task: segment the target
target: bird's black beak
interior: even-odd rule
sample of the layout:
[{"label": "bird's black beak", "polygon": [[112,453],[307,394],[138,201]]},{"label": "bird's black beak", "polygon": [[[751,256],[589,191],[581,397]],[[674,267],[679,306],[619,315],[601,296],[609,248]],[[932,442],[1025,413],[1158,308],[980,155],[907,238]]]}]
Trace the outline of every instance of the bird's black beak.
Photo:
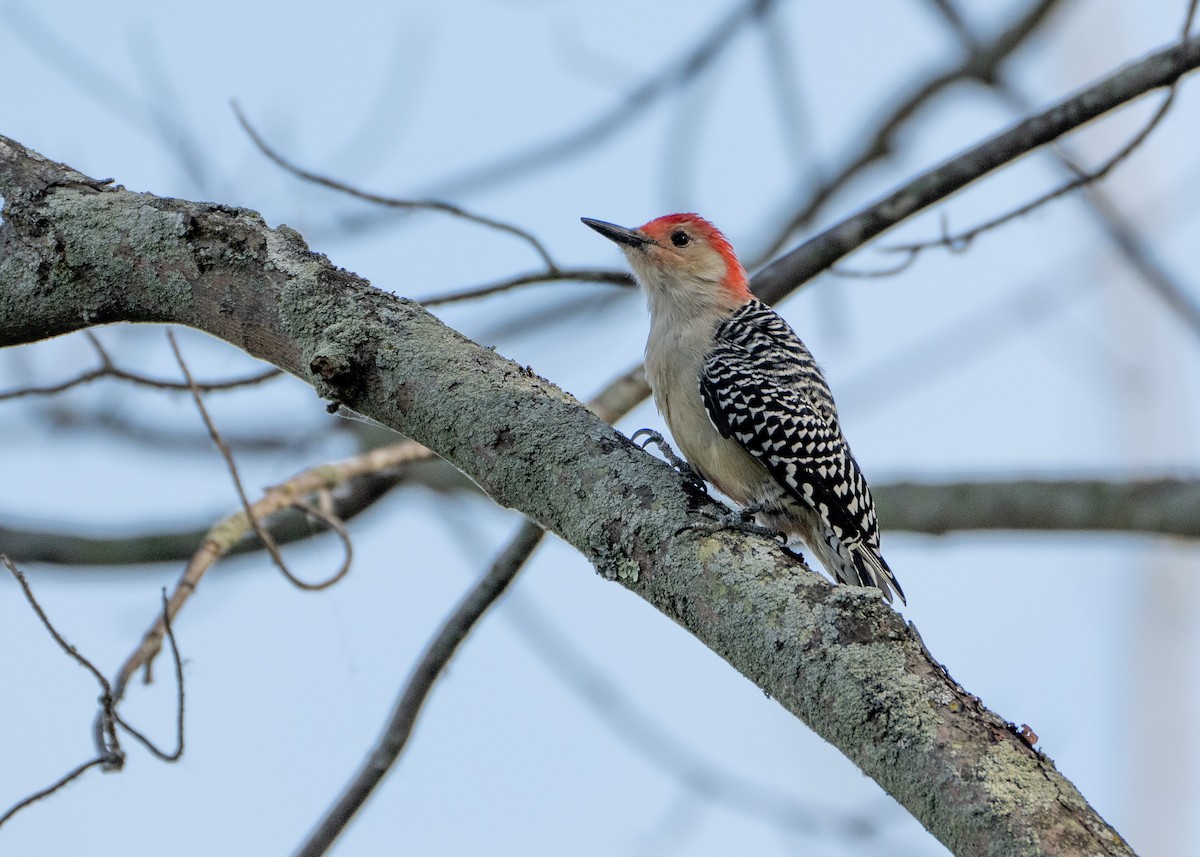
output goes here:
[{"label": "bird's black beak", "polygon": [[581,221],[605,237],[619,244],[640,249],[649,244],[656,243],[651,239],[635,230],[604,221],[583,217]]}]

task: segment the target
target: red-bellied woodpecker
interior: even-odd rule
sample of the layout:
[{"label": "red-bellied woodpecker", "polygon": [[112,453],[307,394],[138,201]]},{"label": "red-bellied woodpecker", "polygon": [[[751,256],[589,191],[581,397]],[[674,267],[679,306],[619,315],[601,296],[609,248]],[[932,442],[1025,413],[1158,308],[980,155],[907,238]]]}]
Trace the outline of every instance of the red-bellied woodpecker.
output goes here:
[{"label": "red-bellied woodpecker", "polygon": [[890,602],[892,589],[904,601],[902,590],[880,553],[878,524],[871,493],[842,433],[832,395],[812,355],[786,322],[750,292],[747,275],[726,238],[709,222],[695,214],[674,214],[656,218],[636,230],[585,217],[582,222],[619,245],[648,298],[651,322],[644,366],[656,403],[689,466],[739,504],[756,513],[763,526],[800,538],[839,582],[878,587]]}]

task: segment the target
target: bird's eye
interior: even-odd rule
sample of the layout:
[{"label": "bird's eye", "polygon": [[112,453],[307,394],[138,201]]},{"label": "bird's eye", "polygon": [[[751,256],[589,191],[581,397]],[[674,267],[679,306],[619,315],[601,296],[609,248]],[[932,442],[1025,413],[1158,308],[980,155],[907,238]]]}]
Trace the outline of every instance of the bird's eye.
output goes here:
[{"label": "bird's eye", "polygon": [[690,238],[688,234],[681,230],[679,230],[672,233],[671,238],[672,243],[678,247],[686,246],[690,242]]}]

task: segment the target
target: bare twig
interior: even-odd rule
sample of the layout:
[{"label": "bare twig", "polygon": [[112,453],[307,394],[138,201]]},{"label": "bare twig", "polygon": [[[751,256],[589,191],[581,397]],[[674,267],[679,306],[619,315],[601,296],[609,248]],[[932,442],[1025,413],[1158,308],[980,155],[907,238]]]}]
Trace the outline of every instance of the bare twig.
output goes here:
[{"label": "bare twig", "polygon": [[1167,95],[1147,124],[1124,146],[1094,171],[1086,172],[1018,207],[969,229],[932,240],[894,245],[885,249],[890,252],[906,254],[906,261],[900,264],[907,267],[918,254],[927,249],[938,247],[943,247],[955,252],[964,252],[978,236],[1026,215],[1069,193],[1101,180],[1126,159],[1140,146],[1166,115],[1174,100],[1176,89],[1172,84]]},{"label": "bare twig", "polygon": [[[100,709],[94,724],[94,733],[99,759],[105,770],[118,770],[123,766],[125,755],[116,732],[115,699],[110,682],[95,666],[64,639],[54,627],[36,599],[24,576],[6,555],[0,555],[0,559],[19,582],[27,600],[41,621],[61,649],[91,673],[101,687]],[[86,769],[86,765],[76,775]],[[65,783],[70,779],[59,782]]]},{"label": "bare twig", "polygon": [[556,264],[543,244],[531,233],[510,223],[474,213],[443,200],[427,199],[416,200],[392,197],[360,189],[343,182],[302,168],[288,160],[267,144],[245,116],[237,102],[233,101],[231,106],[241,126],[261,152],[284,170],[304,180],[370,203],[398,209],[435,211],[449,215],[515,236],[526,242],[540,257],[548,269],[556,270]]},{"label": "bare twig", "polygon": [[1120,69],[1060,103],[911,180],[884,199],[829,228],[759,271],[751,280],[756,294],[774,303],[866,243],[921,210],[943,200],[979,178],[1107,112],[1153,90],[1168,86],[1200,66],[1200,37],[1194,37],[1150,55],[1140,61]]},{"label": "bare twig", "polygon": [[163,596],[163,621],[167,623],[167,632],[173,652],[178,691],[177,728],[177,749],[171,753],[164,752],[124,719],[117,711],[119,696],[115,695],[108,679],[55,628],[33,593],[25,576],[5,554],[0,554],[0,560],[18,582],[27,601],[58,646],[74,660],[90,672],[101,688],[100,706],[95,725],[96,739],[99,752],[97,757],[82,764],[50,786],[36,792],[14,805],[0,817],[0,826],[21,810],[54,793],[94,766],[100,765],[109,770],[118,770],[123,767],[125,754],[120,745],[116,727],[120,726],[156,756],[165,761],[176,762],[183,754],[184,700],[182,660],[167,618],[165,590]]},{"label": "bare twig", "polygon": [[168,612],[168,601],[165,586],[161,592],[162,602],[161,621],[171,648],[177,686],[177,748],[171,753],[164,752],[120,716],[115,707],[119,699],[113,698],[113,717],[124,729],[141,743],[149,751],[163,761],[176,762],[181,758],[184,751],[185,696],[182,666],[182,661]]},{"label": "bare twig", "polygon": [[144,670],[148,678],[151,665],[161,647],[166,628],[164,619],[173,620],[195,590],[208,569],[221,558],[231,552],[252,529],[251,518],[261,521],[302,501],[305,497],[330,489],[367,474],[376,474],[401,465],[431,458],[432,454],[426,447],[409,440],[385,447],[377,448],[342,462],[320,465],[306,470],[278,486],[272,487],[249,509],[244,508],[213,524],[192,557],[168,599],[166,611],[148,629],[139,645],[118,670],[114,684],[116,698],[121,698],[128,683],[139,670]]},{"label": "bare twig", "polygon": [[[1200,307],[1185,288],[1155,256],[1146,241],[1099,187],[1091,183],[1082,189],[1088,210],[1127,262],[1192,331],[1200,336]],[[950,0],[931,0],[969,48],[975,41]],[[998,76],[992,83],[993,88],[1020,113],[1027,113],[1031,107],[1014,86]],[[1079,166],[1057,145],[1052,150],[1066,170],[1077,178],[1087,172]],[[1196,14],[1196,2],[1191,2],[1186,16],[1187,20],[1181,31],[1181,38],[1186,38]],[[913,251],[899,267],[910,266],[919,254]],[[949,237],[950,231],[943,226],[943,237]],[[948,249],[957,250],[956,246],[948,242]],[[837,268],[833,268],[835,274],[843,273]]]},{"label": "bare twig", "polygon": [[58,632],[34,595],[25,576],[6,554],[0,554],[0,560],[19,583],[27,601],[47,631],[62,650],[93,676],[107,694],[110,690],[108,679],[84,656]]},{"label": "bare twig", "polygon": [[918,253],[913,253],[901,261],[889,267],[870,270],[860,270],[852,269],[841,266],[832,266],[828,271],[835,276],[848,279],[881,279],[893,277],[905,271],[915,263]]},{"label": "bare twig", "polygon": [[330,509],[298,499],[292,502],[293,507],[322,522],[330,530],[337,534],[343,546],[343,562],[334,575],[322,584],[322,589],[330,586],[342,579],[350,570],[353,559],[353,546],[351,538],[342,521]]},{"label": "bare twig", "polygon": [[239,122],[261,152],[282,168],[301,179],[371,203],[392,208],[435,211],[447,214],[519,237],[532,247],[545,265],[542,271],[513,277],[494,283],[465,289],[449,294],[430,297],[421,301],[426,307],[474,299],[533,284],[571,281],[609,283],[628,286],[633,286],[632,278],[625,272],[599,269],[565,269],[560,267],[540,240],[530,232],[510,223],[477,214],[445,201],[428,199],[416,200],[391,197],[360,189],[341,181],[306,170],[288,160],[267,144],[245,116],[236,101],[231,104]]},{"label": "bare twig", "polygon": [[[1077,173],[1075,178],[1006,213],[986,221],[968,230],[934,240],[902,244],[887,248],[891,252],[907,253],[909,260],[924,250],[935,247],[944,247],[959,252],[965,249],[980,235],[1032,212],[1048,203],[1083,187],[1097,183],[1108,175],[1140,147],[1166,116],[1173,104],[1178,89],[1179,77],[1170,82],[1165,97],[1150,119],[1132,139],[1094,170],[1081,171],[1068,161],[1063,161]],[[1190,0],[1180,39],[1181,46],[1186,44],[1199,0]]]},{"label": "bare twig", "polygon": [[255,532],[280,572],[295,586],[305,591],[317,591],[327,588],[341,579],[345,572],[341,570],[329,579],[316,583],[311,583],[298,579],[286,565],[278,548],[270,534],[255,515],[242,483],[233,455],[208,413],[199,390],[195,384],[177,343],[172,330],[168,327],[167,334],[171,348],[192,392],[194,401],[214,443],[224,459],[242,505]]},{"label": "bare twig", "polygon": [[0,828],[8,821],[19,812],[38,801],[55,793],[93,767],[106,764],[107,759],[103,756],[98,756],[77,767],[52,784],[28,796],[15,804],[0,816]]},{"label": "bare twig", "polygon": [[[99,366],[58,384],[39,386],[29,386],[0,393],[0,401],[30,396],[49,396],[58,394],[74,387],[90,383],[103,378],[112,378],[129,382],[137,385],[172,391],[186,391],[190,389],[187,384],[153,378],[118,367],[92,331],[83,331],[86,337],[96,351],[100,362]],[[204,392],[229,390],[256,385],[281,375],[282,371],[274,367],[243,378],[211,382],[196,382],[197,388]]]},{"label": "bare twig", "polygon": [[954,84],[967,80],[991,81],[1002,65],[1045,21],[1062,0],[1034,0],[1011,25],[997,34],[986,44],[978,47],[956,66],[933,76],[905,97],[897,96],[887,101],[896,105],[871,135],[859,135],[867,141],[862,150],[822,183],[774,234],[765,247],[755,250],[749,266],[755,268],[780,251],[796,232],[810,224],[841,188],[871,165],[892,153],[897,133],[931,100]]},{"label": "bare twig", "polygon": [[516,276],[490,284],[465,289],[419,300],[422,305],[428,307],[479,298],[533,284],[568,281],[612,284],[631,288],[636,284],[628,273],[614,270],[596,269],[563,269],[553,268],[541,272]]},{"label": "bare twig", "polygon": [[764,14],[773,4],[774,0],[746,0],[718,23],[684,55],[670,63],[661,71],[628,93],[619,103],[572,130],[528,149],[467,171],[437,184],[437,194],[455,196],[502,184],[545,169],[565,159],[595,147],[631,123],[664,95],[687,84],[722,55],[744,24]]},{"label": "bare twig", "polygon": [[341,832],[388,772],[405,747],[425,700],[444,668],[480,618],[506,589],[545,534],[544,529],[526,520],[513,540],[497,558],[487,573],[463,599],[443,624],[414,667],[396,704],[388,724],[362,767],[347,787],[338,801],[326,814],[315,830],[297,852],[298,857],[317,857],[326,853]]}]

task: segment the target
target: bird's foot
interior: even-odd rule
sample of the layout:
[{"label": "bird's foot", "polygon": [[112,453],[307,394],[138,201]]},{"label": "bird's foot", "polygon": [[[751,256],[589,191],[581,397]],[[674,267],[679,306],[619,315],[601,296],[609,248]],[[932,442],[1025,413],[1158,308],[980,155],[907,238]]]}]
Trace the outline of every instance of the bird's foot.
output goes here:
[{"label": "bird's foot", "polygon": [[646,437],[639,445],[643,450],[650,444],[656,445],[663,456],[670,465],[679,472],[684,479],[689,490],[699,494],[707,494],[707,486],[703,479],[671,447],[660,432],[647,428],[636,430],[630,437],[631,442],[638,443],[639,438]]},{"label": "bird's foot", "polygon": [[752,535],[764,536],[777,540],[786,548],[788,539],[786,534],[776,529],[756,523],[756,515],[766,508],[761,504],[754,504],[738,510],[727,509],[725,513],[716,517],[709,523],[689,523],[679,529],[676,534],[689,530],[709,535],[725,530],[732,530]]}]

